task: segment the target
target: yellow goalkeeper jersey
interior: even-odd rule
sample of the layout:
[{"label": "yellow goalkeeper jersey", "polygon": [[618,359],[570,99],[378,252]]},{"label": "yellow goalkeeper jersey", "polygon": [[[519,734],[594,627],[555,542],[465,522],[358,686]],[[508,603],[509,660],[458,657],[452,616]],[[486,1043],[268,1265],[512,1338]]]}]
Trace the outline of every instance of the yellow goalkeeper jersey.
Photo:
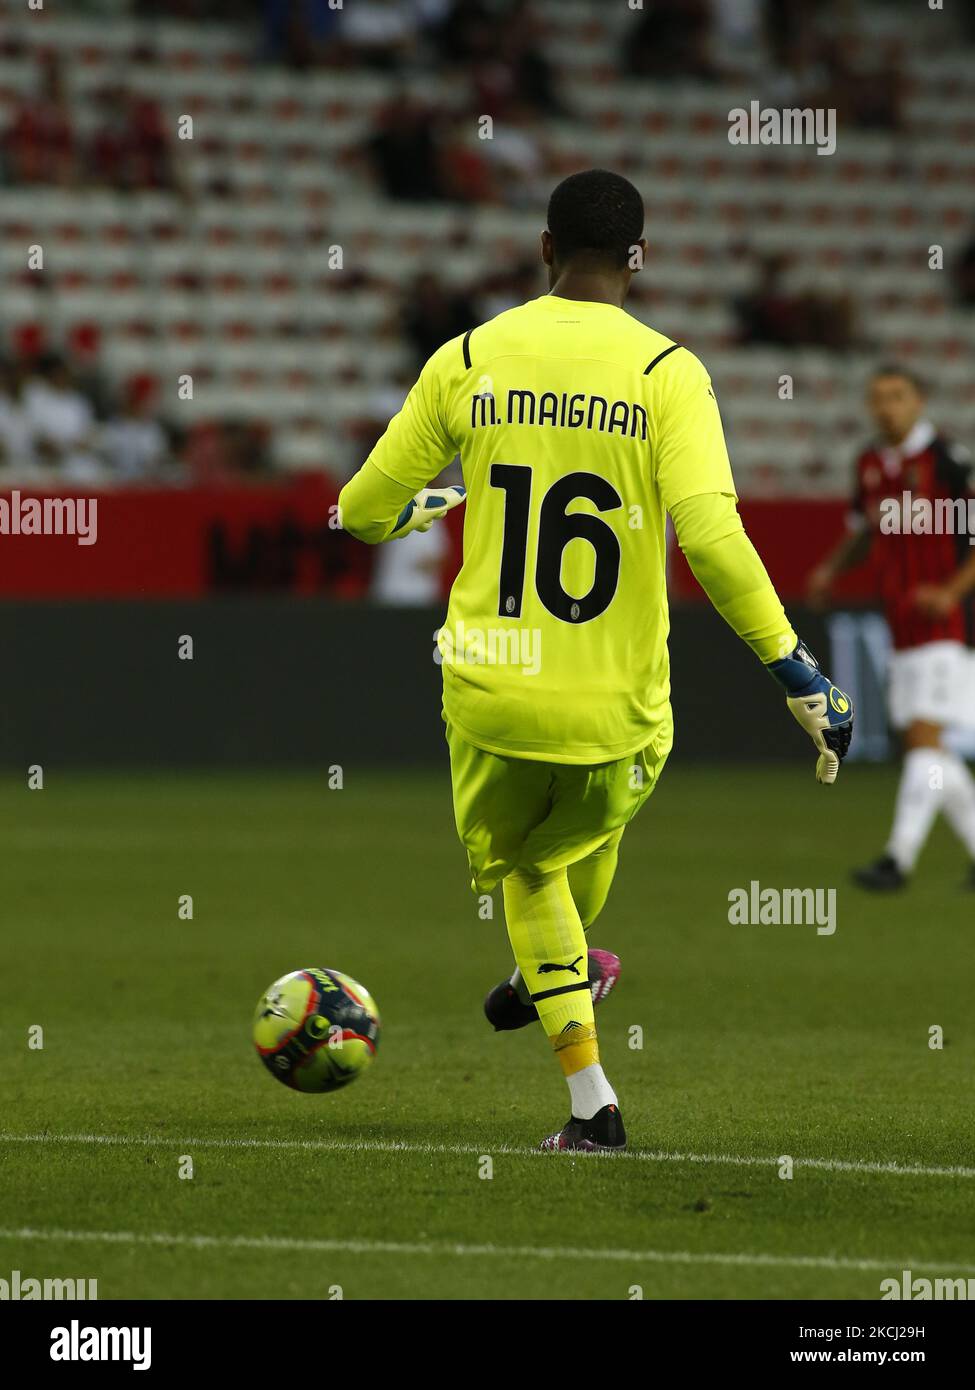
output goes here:
[{"label": "yellow goalkeeper jersey", "polygon": [[669,623],[665,578],[665,513],[690,496],[736,493],[716,401],[707,372],[695,356],[615,306],[546,295],[506,312],[444,345],[428,361],[402,409],[340,499],[344,522],[365,540],[385,540],[401,507],[459,452],[467,491],[462,567],[454,583],[440,636],[445,716],[463,737],[476,746],[505,756],[575,764],[609,762],[649,745],[664,753],[672,740],[667,642]]}]

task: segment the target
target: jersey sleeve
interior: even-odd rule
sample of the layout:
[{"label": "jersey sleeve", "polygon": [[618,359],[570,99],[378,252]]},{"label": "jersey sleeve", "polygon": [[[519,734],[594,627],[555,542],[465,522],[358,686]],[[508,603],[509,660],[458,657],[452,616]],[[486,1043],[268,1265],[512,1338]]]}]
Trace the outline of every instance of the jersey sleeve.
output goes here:
[{"label": "jersey sleeve", "polygon": [[394,416],[362,467],[343,488],[338,499],[343,528],[358,538],[372,544],[387,539],[404,506],[415,493],[429,484],[459,452],[446,420],[446,401],[450,386],[450,365],[454,355],[460,360],[459,339],[446,344],[429,359],[399,412]]},{"label": "jersey sleeve", "polygon": [[760,558],[746,534],[732,497],[712,493],[684,499],[674,505],[672,516],[679,544],[695,576],[715,608],[736,633],[766,665],[793,651],[798,640]]},{"label": "jersey sleeve", "polygon": [[653,454],[657,482],[664,505],[669,512],[686,498],[716,492],[737,498],[733,477],[718,406],[708,373],[699,359],[684,348],[669,354],[650,375],[651,417],[654,422]]},{"label": "jersey sleeve", "polygon": [[853,486],[849,507],[845,519],[846,529],[851,535],[855,535],[868,529],[869,525],[866,506],[861,461],[859,457],[854,464],[853,475],[854,479]]},{"label": "jersey sleeve", "polygon": [[964,447],[939,439],[936,454],[936,463],[939,480],[946,490],[949,496],[955,499],[968,497],[975,494],[975,466],[969,452]]}]

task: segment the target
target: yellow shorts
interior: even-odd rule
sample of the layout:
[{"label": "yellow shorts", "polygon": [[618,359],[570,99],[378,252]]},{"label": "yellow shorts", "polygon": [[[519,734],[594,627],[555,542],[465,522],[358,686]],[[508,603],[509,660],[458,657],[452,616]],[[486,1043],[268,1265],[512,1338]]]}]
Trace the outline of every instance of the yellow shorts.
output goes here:
[{"label": "yellow shorts", "polygon": [[454,812],[458,833],[468,855],[474,892],[489,892],[514,868],[546,873],[578,862],[603,846],[609,837],[627,825],[653,791],[669,753],[669,740],[660,754],[651,746],[612,762],[588,766],[551,763],[501,756],[478,748],[463,739],[448,721],[446,735],[450,753]]}]

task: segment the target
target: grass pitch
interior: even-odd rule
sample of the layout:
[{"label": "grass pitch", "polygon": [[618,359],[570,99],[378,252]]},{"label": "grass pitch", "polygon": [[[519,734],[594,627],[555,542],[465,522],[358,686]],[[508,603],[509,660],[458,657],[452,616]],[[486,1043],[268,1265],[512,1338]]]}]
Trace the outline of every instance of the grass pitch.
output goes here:
[{"label": "grass pitch", "polygon": [[[582,1299],[643,1297],[876,1298],[884,1276],[975,1274],[975,1173],[972,1143],[974,898],[959,891],[963,858],[944,830],[936,834],[907,895],[869,898],[846,884],[847,867],[875,853],[887,830],[893,771],[846,767],[835,791],[815,786],[810,767],[769,770],[685,767],[675,757],[650,803],[625,836],[616,886],[591,940],[622,955],[622,982],[597,1014],[604,1064],[621,1097],[632,1147],[627,1157],[540,1156],[532,1148],[567,1117],[566,1091],[539,1029],[494,1036],[480,1014],[484,992],[511,969],[502,914],[481,920],[453,829],[447,774],[347,773],[342,791],[321,776],[88,776],[50,772],[43,792],[7,777],[0,791],[0,834],[6,850],[0,946],[4,985],[0,1061],[5,1106],[0,1143],[0,1276],[97,1278],[99,1298],[293,1297]],[[378,1060],[363,1079],[336,1096],[304,1097],[275,1084],[252,1052],[248,1033],[255,1000],[274,977],[306,965],[334,966],[362,980],[376,996],[385,1023]],[[838,930],[825,937],[810,926],[730,926],[727,893],[756,879],[765,887],[837,887]],[[193,895],[193,920],[178,919],[181,894]],[[43,1049],[27,1046],[34,1025],[43,1028]],[[944,1029],[943,1049],[928,1046],[932,1027]]]}]

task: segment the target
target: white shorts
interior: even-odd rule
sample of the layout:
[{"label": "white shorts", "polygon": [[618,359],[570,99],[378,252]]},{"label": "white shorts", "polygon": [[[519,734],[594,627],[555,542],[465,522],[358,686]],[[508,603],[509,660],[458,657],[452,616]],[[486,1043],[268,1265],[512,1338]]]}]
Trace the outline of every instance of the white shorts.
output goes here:
[{"label": "white shorts", "polygon": [[975,728],[975,652],[957,641],[938,641],[893,652],[890,658],[888,699],[890,720],[895,729],[903,729],[916,720],[948,727]]}]

